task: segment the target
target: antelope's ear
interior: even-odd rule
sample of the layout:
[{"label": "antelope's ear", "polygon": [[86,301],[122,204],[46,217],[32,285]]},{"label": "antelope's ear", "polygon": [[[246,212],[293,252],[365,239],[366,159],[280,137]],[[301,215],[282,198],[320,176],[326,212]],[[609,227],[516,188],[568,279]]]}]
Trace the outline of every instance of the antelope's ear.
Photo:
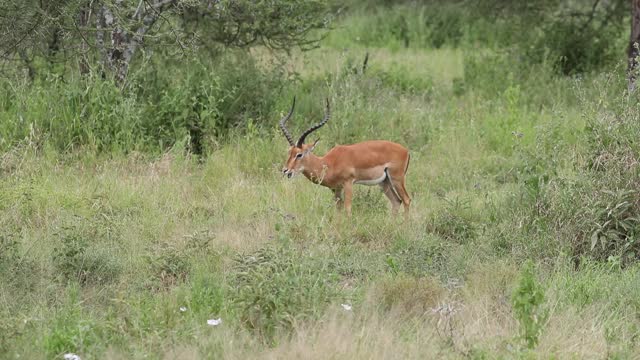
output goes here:
[{"label": "antelope's ear", "polygon": [[306,149],[304,153],[305,155],[313,151],[315,148],[320,139],[319,138],[312,144],[314,145],[312,145]]},{"label": "antelope's ear", "polygon": [[309,151],[313,151],[320,140],[320,138],[319,138],[315,140],[313,144],[309,149]]},{"label": "antelope's ear", "polygon": [[305,155],[305,156],[313,151],[315,148],[320,139],[317,139],[312,145],[308,147],[304,150],[303,155]]}]

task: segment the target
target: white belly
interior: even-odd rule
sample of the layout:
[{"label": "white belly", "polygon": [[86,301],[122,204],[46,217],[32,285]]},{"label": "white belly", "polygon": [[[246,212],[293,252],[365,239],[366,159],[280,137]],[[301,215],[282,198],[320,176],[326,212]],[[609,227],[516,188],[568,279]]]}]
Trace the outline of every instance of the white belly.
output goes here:
[{"label": "white belly", "polygon": [[373,179],[365,180],[357,180],[353,183],[363,185],[372,186],[381,184],[386,178],[386,174],[387,173],[383,172],[381,177]]}]

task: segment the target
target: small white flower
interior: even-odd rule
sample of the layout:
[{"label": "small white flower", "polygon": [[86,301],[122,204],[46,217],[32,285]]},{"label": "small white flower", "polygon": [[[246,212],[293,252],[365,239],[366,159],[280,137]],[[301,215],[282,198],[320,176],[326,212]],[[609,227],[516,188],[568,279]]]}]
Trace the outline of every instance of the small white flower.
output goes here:
[{"label": "small white flower", "polygon": [[66,360],[81,360],[80,356],[77,355],[72,353],[66,353],[68,354],[64,354],[63,358]]},{"label": "small white flower", "polygon": [[221,324],[222,322],[221,318],[217,318],[219,319],[211,319],[207,320],[207,324],[211,326],[217,326]]},{"label": "small white flower", "polygon": [[183,306],[182,306],[179,308],[180,312],[185,312],[187,311],[187,307]]},{"label": "small white flower", "polygon": [[352,305],[348,304],[341,304],[342,308],[347,311],[351,311],[352,309]]}]

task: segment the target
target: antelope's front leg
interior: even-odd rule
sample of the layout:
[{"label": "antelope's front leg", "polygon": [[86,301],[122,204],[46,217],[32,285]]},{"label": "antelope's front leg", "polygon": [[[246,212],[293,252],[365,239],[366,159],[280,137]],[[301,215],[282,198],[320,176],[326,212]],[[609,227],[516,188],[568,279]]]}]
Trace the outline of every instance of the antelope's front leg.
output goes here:
[{"label": "antelope's front leg", "polygon": [[351,180],[346,181],[343,186],[344,192],[344,204],[346,212],[348,217],[351,217],[351,213],[352,193],[352,189],[353,181]]},{"label": "antelope's front leg", "polygon": [[334,198],[336,205],[336,209],[339,211],[343,209],[344,207],[344,203],[342,193],[342,189],[338,188],[339,189],[332,189],[332,190],[334,194]]}]

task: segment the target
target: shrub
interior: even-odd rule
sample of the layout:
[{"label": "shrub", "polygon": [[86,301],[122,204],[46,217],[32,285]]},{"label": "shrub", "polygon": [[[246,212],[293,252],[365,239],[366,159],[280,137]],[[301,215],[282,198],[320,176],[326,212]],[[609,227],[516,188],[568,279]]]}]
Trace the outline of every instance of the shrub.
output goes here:
[{"label": "shrub", "polygon": [[584,161],[579,163],[574,177],[553,179],[542,195],[549,208],[548,218],[555,228],[561,239],[567,241],[572,255],[577,259],[583,256],[591,257],[598,260],[619,260],[623,265],[640,258],[640,244],[637,240],[640,229],[640,195],[637,191],[640,180],[638,169],[640,149],[637,139],[640,135],[639,116],[636,102],[621,98],[602,98],[597,101],[581,99],[581,106],[588,125],[582,136],[586,144],[583,155]]},{"label": "shrub", "polygon": [[[620,36],[622,28],[616,23],[599,26],[597,21],[587,22],[581,17],[571,17],[567,15],[554,17],[550,17],[545,21],[540,22],[540,31],[528,47],[520,45],[531,62],[538,63],[546,61],[546,57],[551,58],[559,74],[570,75],[595,70],[613,62],[619,57],[618,43],[616,41]],[[605,17],[607,14],[596,14],[597,17]]]},{"label": "shrub", "polygon": [[206,271],[197,272],[193,275],[188,287],[187,301],[189,310],[195,313],[202,313],[208,316],[220,314],[223,308],[225,296],[224,281],[218,277],[217,273],[212,273],[210,269]]},{"label": "shrub", "polygon": [[[196,58],[189,61],[187,67],[182,64],[158,64],[150,67],[137,81],[136,91],[142,104],[146,106],[145,113],[151,115],[146,119],[145,136],[164,148],[187,136],[191,138],[191,152],[199,153],[211,148],[215,139],[225,135],[229,130],[246,127],[248,123],[263,119],[268,119],[275,101],[275,96],[284,81],[285,76],[278,62],[267,67],[261,67],[253,57],[244,52],[240,53],[230,52],[213,60]],[[167,67],[169,71],[163,71],[161,67]],[[153,85],[150,91],[149,84]]]},{"label": "shrub", "polygon": [[429,77],[424,75],[418,76],[413,75],[411,71],[396,64],[392,64],[391,66],[385,69],[381,69],[377,67],[372,69],[371,75],[378,79],[382,85],[393,89],[402,93],[417,94],[428,94],[432,93],[434,85],[432,79]]},{"label": "shrub", "polygon": [[[640,197],[635,189],[630,190],[624,189],[614,191],[603,189],[594,194],[590,204],[578,212],[583,219],[584,230],[579,237],[581,241],[575,244],[574,251],[581,254],[589,252],[597,259],[605,260],[612,259],[620,259],[625,263],[639,258],[640,243],[638,239],[640,232]],[[588,243],[588,251],[586,248]]]},{"label": "shrub", "polygon": [[452,200],[445,199],[446,204],[444,209],[436,214],[427,222],[426,231],[437,234],[446,240],[461,243],[474,239],[477,235],[477,226],[473,218],[473,214],[467,201],[456,198]]},{"label": "shrub", "polygon": [[14,236],[14,235],[6,233],[0,233],[0,273],[5,274],[11,274],[13,271],[17,261],[19,257],[18,248],[18,243]]},{"label": "shrub", "polygon": [[[32,296],[32,293],[46,275],[42,272],[42,268],[31,258],[21,253],[19,239],[13,234],[0,232],[0,291],[10,291],[17,298]],[[19,302],[12,306],[19,307]]]},{"label": "shrub", "polygon": [[210,149],[214,141],[232,129],[245,127],[247,123],[269,118],[276,97],[285,77],[281,67],[276,63],[262,68],[250,55],[231,53],[212,59],[190,59],[186,63],[174,64],[168,61],[158,64],[147,64],[142,70],[131,76],[130,87],[122,90],[110,81],[95,77],[65,81],[55,78],[33,84],[0,85],[0,98],[9,99],[0,108],[0,148],[6,149],[35,136],[42,137],[56,149],[65,151],[80,147],[88,147],[101,152],[143,150],[159,152],[188,137],[192,138],[191,151],[198,153]]},{"label": "shrub", "polygon": [[535,277],[534,264],[529,260],[523,267],[518,285],[513,294],[512,299],[512,304],[516,319],[519,321],[521,336],[529,349],[533,349],[537,344],[544,325],[548,316],[548,312],[542,308],[544,301],[544,291],[536,281]]},{"label": "shrub", "polygon": [[151,278],[148,285],[157,290],[165,290],[174,286],[187,280],[192,271],[193,265],[198,258],[206,257],[209,263],[216,255],[210,247],[210,243],[213,239],[212,234],[208,231],[197,231],[192,234],[185,236],[183,243],[174,243],[160,242],[149,247],[148,252],[144,257],[146,263],[151,273]]},{"label": "shrub", "polygon": [[321,314],[328,303],[338,296],[337,285],[338,277],[324,264],[315,259],[302,256],[293,250],[283,249],[265,248],[251,254],[240,254],[234,260],[234,271],[232,301],[242,323],[248,328],[260,334],[269,342],[277,332],[291,330],[297,321],[317,317]]},{"label": "shrub", "polygon": [[81,353],[86,349],[99,342],[99,337],[96,329],[98,324],[91,318],[86,316],[79,305],[79,292],[77,288],[71,287],[68,291],[68,297],[67,301],[56,313],[55,317],[47,322],[47,332],[44,336],[43,343],[42,343],[47,354],[47,358],[60,358],[65,353]]},{"label": "shrub", "polygon": [[141,112],[134,98],[124,96],[116,86],[109,82],[98,79],[74,80],[66,82],[53,78],[48,81],[31,85],[18,84],[9,89],[0,90],[9,93],[2,95],[16,98],[5,110],[0,112],[0,137],[4,138],[2,146],[10,147],[22,140],[31,138],[35,135],[42,136],[57,149],[68,150],[80,145],[90,146],[99,150],[112,150],[132,147],[134,142],[139,139]]},{"label": "shrub", "polygon": [[373,294],[378,303],[380,303],[385,310],[390,310],[394,309],[401,310],[402,314],[422,315],[437,304],[439,300],[444,293],[444,290],[437,280],[429,277],[415,277],[404,274],[399,274],[396,276],[386,277],[376,283],[373,289]]},{"label": "shrub", "polygon": [[101,226],[94,223],[84,227],[78,224],[73,223],[65,226],[57,233],[58,241],[53,251],[53,261],[56,272],[64,281],[76,281],[82,285],[88,285],[105,284],[117,280],[121,272],[121,265],[114,253],[106,248],[99,247],[98,244],[104,245],[108,240],[109,236]]},{"label": "shrub", "polygon": [[396,240],[392,250],[387,256],[386,261],[389,271],[395,274],[402,273],[416,277],[421,277],[435,273],[441,273],[443,277],[448,275],[446,269],[448,258],[447,243],[436,237],[430,237],[426,236],[422,238],[413,240],[402,239]]},{"label": "shrub", "polygon": [[464,74],[464,82],[466,87],[481,92],[485,92],[488,94],[502,93],[518,79],[514,77],[518,75],[516,64],[517,64],[516,57],[511,51],[503,50],[487,50],[482,52],[472,51],[466,51],[463,58]]},{"label": "shrub", "polygon": [[185,281],[191,270],[191,266],[188,252],[181,248],[166,243],[162,243],[153,247],[145,257],[145,261],[150,269],[152,280],[150,284],[155,290],[165,290]]},{"label": "shrub", "polygon": [[466,13],[463,6],[454,3],[450,5],[440,4],[424,15],[424,19],[428,36],[425,40],[427,46],[435,48],[439,48],[446,45],[453,47],[457,47],[462,40],[467,29],[467,25],[472,22],[472,18]]}]

